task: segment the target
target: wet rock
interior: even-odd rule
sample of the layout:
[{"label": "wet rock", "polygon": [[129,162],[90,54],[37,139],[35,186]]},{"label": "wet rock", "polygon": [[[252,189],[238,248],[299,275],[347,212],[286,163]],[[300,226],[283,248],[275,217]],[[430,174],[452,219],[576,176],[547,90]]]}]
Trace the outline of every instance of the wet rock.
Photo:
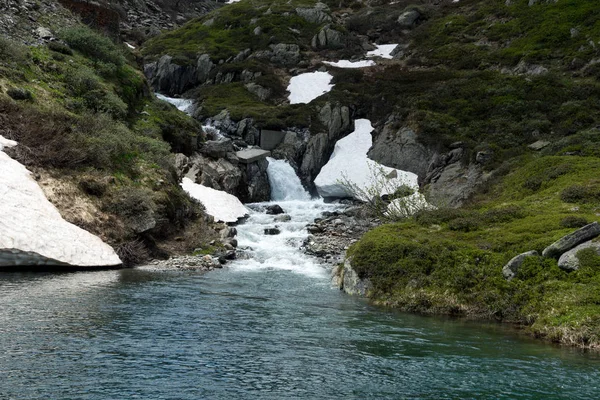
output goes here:
[{"label": "wet rock", "polygon": [[595,238],[600,235],[600,225],[597,221],[587,225],[570,234],[563,237],[546,248],[544,250],[542,254],[545,257],[559,258],[563,254],[578,245]]},{"label": "wet rock", "polygon": [[275,204],[271,205],[270,205],[265,208],[266,212],[266,214],[271,215],[275,215],[284,214],[285,212],[279,205]]},{"label": "wet rock", "polygon": [[307,226],[307,228],[308,232],[312,234],[320,233],[324,231],[324,229],[320,226],[316,224],[311,224]]},{"label": "wet rock", "polygon": [[397,20],[397,23],[400,27],[405,29],[414,27],[421,16],[421,14],[418,10],[415,9],[406,11],[399,16]]},{"label": "wet rock", "polygon": [[280,229],[277,227],[273,227],[275,228],[265,228],[264,230],[264,234],[267,235],[277,235],[281,233]]},{"label": "wet rock", "polygon": [[504,277],[509,280],[513,278],[516,274],[526,258],[531,257],[539,256],[539,252],[535,251],[529,251],[518,255],[511,259],[503,268],[502,272]]},{"label": "wet rock", "polygon": [[287,214],[282,214],[277,216],[273,219],[277,222],[287,222],[291,221],[291,216]]}]

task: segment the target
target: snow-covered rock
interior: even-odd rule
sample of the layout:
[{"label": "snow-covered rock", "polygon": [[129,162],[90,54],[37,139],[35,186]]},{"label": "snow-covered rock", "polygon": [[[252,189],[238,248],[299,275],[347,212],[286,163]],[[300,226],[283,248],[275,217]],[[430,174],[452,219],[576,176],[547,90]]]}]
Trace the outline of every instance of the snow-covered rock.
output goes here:
[{"label": "snow-covered rock", "polygon": [[213,216],[217,221],[228,222],[234,222],[248,214],[248,211],[238,198],[226,192],[217,190],[195,183],[190,178],[183,178],[181,185],[184,190],[193,198],[201,202],[204,206],[207,214]]},{"label": "snow-covered rock", "polygon": [[373,129],[370,121],[366,119],[355,120],[355,131],[338,141],[328,162],[321,170],[315,181],[316,189],[322,197],[354,197],[365,200],[375,194],[379,195],[392,193],[399,187],[403,185],[418,189],[417,175],[412,173],[387,167],[367,158],[367,153],[372,144],[372,138],[371,133]]},{"label": "snow-covered rock", "polygon": [[[99,266],[116,266],[122,264],[114,250],[99,238],[80,228],[64,220],[57,209],[47,200],[42,190],[26,168],[3,152],[0,152],[0,266],[67,265],[84,267]],[[8,141],[0,136],[0,144],[14,145],[13,141]]]},{"label": "snow-covered rock", "polygon": [[387,59],[392,59],[393,57],[391,53],[392,53],[394,49],[399,45],[397,44],[384,44],[382,45],[375,45],[377,48],[374,50],[367,52],[367,57],[379,57]]},{"label": "snow-covered rock", "polygon": [[353,62],[354,61],[346,60],[340,60],[336,62],[324,61],[322,62],[325,64],[330,65],[339,68],[363,68],[372,66],[376,64],[374,61],[370,60],[361,60]]},{"label": "snow-covered rock", "polygon": [[333,78],[334,77],[327,72],[319,72],[305,73],[291,78],[287,89],[290,93],[289,97],[290,104],[308,103],[332,89],[334,85],[330,83]]}]

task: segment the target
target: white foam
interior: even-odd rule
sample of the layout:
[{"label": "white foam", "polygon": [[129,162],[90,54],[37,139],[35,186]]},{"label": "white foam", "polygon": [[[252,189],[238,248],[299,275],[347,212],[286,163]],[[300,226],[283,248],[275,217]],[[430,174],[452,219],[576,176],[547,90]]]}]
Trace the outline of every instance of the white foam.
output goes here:
[{"label": "white foam", "polygon": [[214,217],[216,221],[229,222],[235,222],[240,218],[244,217],[248,212],[248,210],[237,197],[226,192],[207,187],[203,185],[194,183],[190,178],[183,178],[181,185],[184,190],[193,198],[201,202],[205,206],[206,213]]},{"label": "white foam", "polygon": [[327,72],[319,72],[305,73],[291,78],[287,90],[291,93],[288,97],[291,104],[308,103],[331,90],[334,85],[330,83],[333,78],[334,77]]},{"label": "white foam", "polygon": [[271,188],[271,198],[273,201],[292,200],[310,200],[310,195],[304,188],[294,170],[288,162],[284,160],[276,160],[270,157],[267,158],[269,163],[267,171]]},{"label": "white foam", "polygon": [[165,101],[175,106],[179,110],[189,115],[193,112],[193,100],[189,99],[177,98],[173,98],[157,93],[156,92],[156,97],[161,100]]}]

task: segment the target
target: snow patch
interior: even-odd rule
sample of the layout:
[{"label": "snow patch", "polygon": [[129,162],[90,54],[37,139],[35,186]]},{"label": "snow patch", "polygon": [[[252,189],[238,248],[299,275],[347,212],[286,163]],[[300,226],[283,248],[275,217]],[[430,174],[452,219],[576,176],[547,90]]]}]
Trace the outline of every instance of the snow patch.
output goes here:
[{"label": "snow patch", "polygon": [[376,64],[374,61],[370,60],[363,60],[352,62],[354,61],[344,60],[340,60],[336,62],[323,61],[323,63],[329,65],[340,68],[361,68],[368,67],[372,66]]},{"label": "snow patch", "polygon": [[388,44],[378,45],[374,44],[377,48],[377,49],[367,52],[367,57],[379,57],[387,59],[392,59],[393,57],[391,54],[393,51],[398,45],[399,44]]},{"label": "snow patch", "polygon": [[290,104],[308,103],[332,89],[334,85],[330,83],[333,78],[334,77],[327,72],[314,72],[310,73],[305,73],[291,78],[289,85],[287,89],[290,93],[289,97]]},{"label": "snow patch", "polygon": [[[3,152],[0,151],[0,200],[0,266],[39,265],[104,266],[120,266],[121,261],[113,249],[99,238],[80,228],[64,220],[57,209],[47,200],[42,190],[26,168]],[[15,146],[16,142],[8,140],[0,136],[1,145]]]},{"label": "snow patch", "polygon": [[[370,121],[366,119],[355,120],[355,131],[338,141],[335,146],[334,151],[326,165],[322,169],[314,182],[320,195],[324,197],[358,197],[362,200],[368,200],[362,197],[360,193],[376,192],[381,195],[391,193],[400,186],[406,185],[414,189],[418,189],[417,174],[387,167],[367,158],[367,153],[372,144],[371,133],[373,129]],[[356,193],[348,187],[348,184],[358,189],[359,193]]]},{"label": "snow patch", "polygon": [[237,197],[226,192],[207,187],[203,185],[194,183],[190,178],[183,178],[181,186],[191,197],[201,202],[205,206],[206,213],[214,217],[216,221],[229,222],[234,222],[248,214],[248,210],[240,201]]},{"label": "snow patch", "polygon": [[13,147],[17,145],[17,142],[13,140],[7,139],[0,135],[0,151],[2,151],[4,147],[8,148]]},{"label": "snow patch", "polygon": [[136,47],[127,42],[125,42],[126,46],[130,49],[132,49],[132,50],[136,48]]}]

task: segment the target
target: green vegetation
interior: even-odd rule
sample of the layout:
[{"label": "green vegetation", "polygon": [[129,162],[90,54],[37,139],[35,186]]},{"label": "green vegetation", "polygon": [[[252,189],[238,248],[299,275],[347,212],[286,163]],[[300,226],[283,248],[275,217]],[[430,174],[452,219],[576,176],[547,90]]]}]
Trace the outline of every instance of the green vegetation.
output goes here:
[{"label": "green vegetation", "polygon": [[[437,313],[503,320],[524,325],[534,334],[558,342],[595,347],[600,346],[600,323],[598,301],[600,294],[600,259],[592,250],[582,254],[582,266],[577,272],[567,273],[559,269],[555,259],[528,258],[513,281],[506,281],[502,275],[502,266],[516,255],[531,250],[541,251],[554,241],[589,221],[598,220],[599,202],[589,202],[586,197],[571,198],[567,204],[560,194],[577,182],[595,194],[599,188],[600,159],[592,157],[548,156],[515,160],[514,170],[498,180],[488,192],[478,195],[469,206],[456,210],[441,209],[421,212],[404,222],[384,225],[369,232],[348,251],[352,264],[359,276],[370,279],[373,284],[372,299],[380,303],[422,313]],[[523,185],[534,177],[539,178],[540,185],[534,190]]]},{"label": "green vegetation", "polygon": [[[295,8],[300,6],[313,6],[315,2],[309,1],[295,0],[291,2],[269,2],[262,0],[249,0],[232,4],[214,11],[198,19],[191,21],[178,29],[159,36],[148,41],[142,50],[145,56],[159,57],[164,54],[168,54],[174,57],[181,66],[193,61],[201,54],[209,54],[213,60],[225,60],[248,48],[254,51],[267,49],[269,44],[278,43],[297,44],[301,46],[307,46],[312,38],[318,31],[319,25],[310,23],[295,13]],[[255,34],[254,30],[260,26],[260,34]]]},{"label": "green vegetation", "polygon": [[[180,232],[183,228],[200,220],[201,208],[180,189],[174,169],[172,150],[190,154],[197,146],[202,131],[199,123],[177,111],[174,107],[151,97],[143,75],[128,60],[127,53],[109,39],[85,27],[71,27],[60,32],[61,42],[52,42],[47,46],[27,47],[5,39],[0,39],[0,133],[20,143],[8,153],[29,167],[53,174],[68,185],[73,182],[80,195],[108,216],[101,217],[111,222],[92,224],[74,217],[73,222],[96,234],[106,237],[121,250],[129,262],[139,262],[148,251],[136,237],[134,226],[136,217],[151,210],[158,222],[151,234],[154,239],[166,239]],[[198,239],[189,241],[190,250],[201,244],[201,234]],[[145,236],[144,244],[150,243]]]}]

